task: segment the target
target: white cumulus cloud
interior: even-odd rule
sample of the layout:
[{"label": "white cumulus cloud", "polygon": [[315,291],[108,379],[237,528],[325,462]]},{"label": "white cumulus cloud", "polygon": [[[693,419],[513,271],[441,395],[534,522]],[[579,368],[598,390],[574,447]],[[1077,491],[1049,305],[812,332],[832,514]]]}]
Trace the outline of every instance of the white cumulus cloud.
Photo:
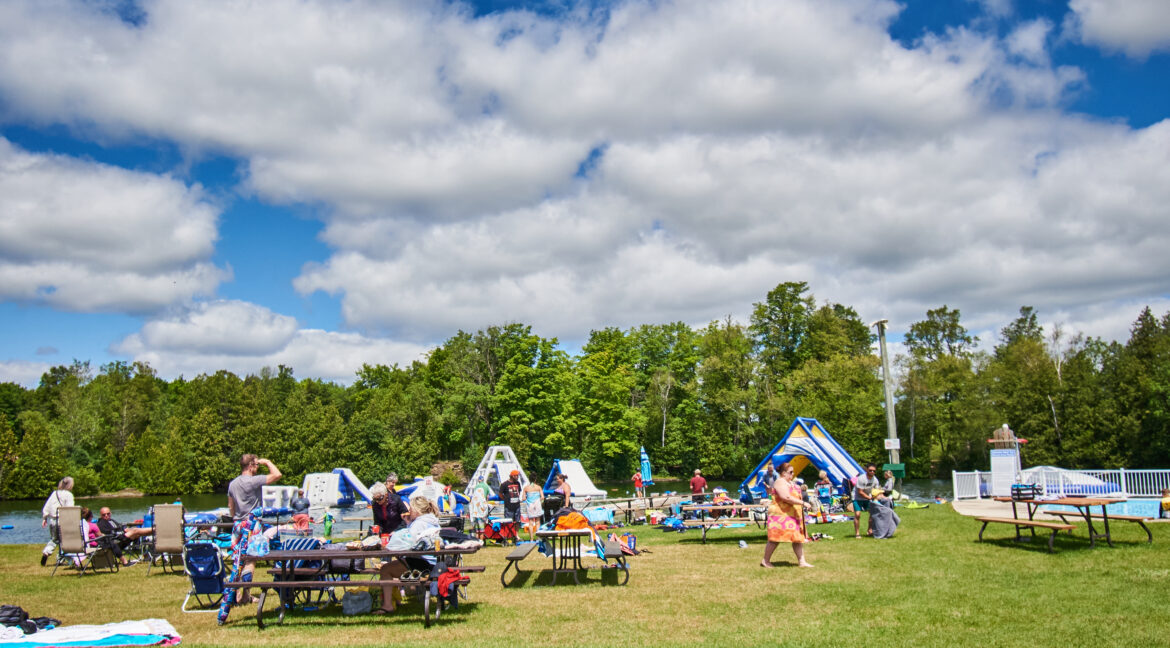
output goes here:
[{"label": "white cumulus cloud", "polygon": [[1066,27],[1087,44],[1097,46],[1109,51],[1120,51],[1131,57],[1142,59],[1157,51],[1170,51],[1170,8],[1164,0],[1070,0],[1069,6],[1071,11]]},{"label": "white cumulus cloud", "polygon": [[147,312],[212,292],[230,274],[209,262],[217,235],[218,209],[205,200],[198,187],[190,187],[173,178],[54,155],[29,153],[0,138],[0,298],[48,305],[68,310]]},{"label": "white cumulus cloud", "polygon": [[422,346],[368,337],[357,334],[298,328],[295,319],[255,304],[238,301],[220,301],[200,304],[187,311],[147,322],[139,332],[130,335],[113,346],[113,351],[137,361],[146,361],[163,376],[193,376],[225,369],[241,375],[257,373],[265,367],[275,367],[282,364],[293,368],[302,377],[314,377],[348,383],[363,364],[407,365],[412,361],[421,359],[429,349]]}]

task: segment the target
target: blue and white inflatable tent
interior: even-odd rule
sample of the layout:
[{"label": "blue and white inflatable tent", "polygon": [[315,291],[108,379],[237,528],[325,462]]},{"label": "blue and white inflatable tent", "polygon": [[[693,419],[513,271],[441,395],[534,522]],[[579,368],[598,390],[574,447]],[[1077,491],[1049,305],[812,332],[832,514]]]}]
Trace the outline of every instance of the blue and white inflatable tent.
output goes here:
[{"label": "blue and white inflatable tent", "polygon": [[825,470],[835,488],[864,472],[860,466],[833,438],[816,419],[797,417],[783,438],[754,469],[741,484],[740,492],[751,492],[754,497],[759,498],[765,495],[764,487],[761,478],[769,461],[776,467],[785,462],[790,462],[798,475],[811,463],[821,470]]},{"label": "blue and white inflatable tent", "polygon": [[596,487],[585,471],[580,460],[556,459],[544,485],[544,493],[548,495],[555,492],[556,485],[555,474],[564,473],[570,486],[572,496],[593,499],[605,497],[606,492]]}]

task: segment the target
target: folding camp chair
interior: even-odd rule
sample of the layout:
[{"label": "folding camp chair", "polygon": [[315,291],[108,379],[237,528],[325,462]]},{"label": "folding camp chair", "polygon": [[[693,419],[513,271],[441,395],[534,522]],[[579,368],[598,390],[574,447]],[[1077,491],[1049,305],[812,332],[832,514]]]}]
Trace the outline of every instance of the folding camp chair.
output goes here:
[{"label": "folding camp chair", "polygon": [[[217,546],[213,543],[200,541],[185,544],[183,555],[183,568],[190,581],[191,587],[181,606],[182,612],[216,612],[224,594],[224,582],[226,570],[222,557]],[[193,598],[202,609],[187,609],[187,603]]]},{"label": "folding camp chair", "polygon": [[76,563],[79,570],[79,575],[84,574],[88,567],[94,571],[105,569],[116,573],[121,565],[107,542],[100,542],[94,547],[89,546],[89,542],[93,539],[88,536],[88,525],[82,522],[80,507],[59,507],[58,512],[58,527],[60,538],[60,548],[53,573],[63,564]]},{"label": "folding camp chair", "polygon": [[169,571],[179,572],[185,545],[184,530],[184,510],[182,505],[176,504],[158,504],[153,507],[153,542],[147,550],[148,564],[147,577],[157,560],[164,571]]},{"label": "folding camp chair", "polygon": [[[322,560],[299,559],[287,566],[293,569],[292,580],[349,580],[349,574],[331,574]],[[315,601],[320,602],[326,594],[332,602],[337,600],[332,588],[308,589],[286,590],[282,592],[282,600],[285,605],[309,604]],[[286,536],[282,532],[279,537],[280,550],[295,551],[314,551],[322,548],[320,540],[314,537]],[[276,561],[273,566],[275,572],[286,568],[284,561]],[[303,570],[314,570],[308,574]],[[277,580],[281,579],[278,573]]]}]

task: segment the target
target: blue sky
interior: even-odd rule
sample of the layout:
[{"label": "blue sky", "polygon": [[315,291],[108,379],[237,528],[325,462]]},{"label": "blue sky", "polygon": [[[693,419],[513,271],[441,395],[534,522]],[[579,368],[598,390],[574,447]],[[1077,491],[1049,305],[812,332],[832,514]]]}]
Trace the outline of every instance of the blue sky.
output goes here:
[{"label": "blue sky", "polygon": [[12,0],[0,6],[0,379],[33,386],[47,367],[72,361],[146,360],[167,379],[225,368],[242,374],[285,363],[299,375],[348,382],[362,363],[408,363],[459,331],[520,320],[574,352],[590,329],[682,320],[696,326],[728,315],[746,322],[752,303],[781,281],[807,281],[818,299],[853,305],[866,320],[889,318],[894,338],[931,309],[948,303],[988,345],[1023,304],[1035,306],[1048,329],[1123,340],[1142,306],[1168,311],[1170,206],[1170,10],[1163,0],[749,1],[509,2],[274,1],[265,3]]}]

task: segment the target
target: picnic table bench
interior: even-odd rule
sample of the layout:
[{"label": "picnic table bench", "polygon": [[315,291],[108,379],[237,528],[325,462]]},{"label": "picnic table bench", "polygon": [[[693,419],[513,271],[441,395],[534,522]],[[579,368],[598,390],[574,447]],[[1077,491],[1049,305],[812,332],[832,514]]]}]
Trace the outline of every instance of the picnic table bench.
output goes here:
[{"label": "picnic table bench", "polygon": [[[557,574],[568,573],[572,575],[576,584],[580,584],[578,572],[587,569],[581,560],[583,555],[590,552],[594,546],[591,540],[592,534],[589,529],[569,529],[565,530],[545,530],[537,531],[536,535],[552,545],[551,585],[555,585]],[[605,561],[614,560],[616,568],[624,573],[624,579],[618,584],[625,585],[629,580],[629,566],[618,542],[604,541],[601,556]],[[501,575],[501,582],[504,587],[508,585],[505,575],[509,568],[514,568],[516,573],[520,574],[519,563],[528,557],[538,545],[534,543],[518,544],[505,558],[507,564]],[[589,549],[582,551],[581,540],[585,540]]]},{"label": "picnic table bench", "polygon": [[[699,518],[683,520],[684,527],[700,527],[702,534],[702,543],[705,544],[707,533],[712,527],[739,523],[754,523],[760,526],[766,519],[766,514],[759,510],[764,505],[758,504],[745,504],[741,502],[734,503],[714,504],[694,504],[680,506],[680,512],[696,512],[700,514]],[[728,511],[732,514],[719,517],[709,517],[708,514],[719,511]],[[739,515],[740,510],[749,513],[749,515]]]},{"label": "picnic table bench", "polygon": [[1031,528],[1033,535],[1036,528],[1051,530],[1048,543],[1050,553],[1054,551],[1054,539],[1057,533],[1062,530],[1072,530],[1076,526],[1069,524],[1019,518],[981,517],[977,517],[976,521],[984,522],[979,532],[979,541],[983,540],[983,534],[988,525],[992,523],[1006,524],[1015,526],[1016,540],[1021,540],[1020,528]]},{"label": "picnic table bench", "polygon": [[[1123,503],[1127,500],[1120,498],[1081,497],[1063,497],[1048,499],[1015,499],[1008,497],[995,497],[995,501],[1012,503],[1013,518],[1022,519],[1017,509],[1019,503],[1026,504],[1027,520],[1033,520],[1037,512],[1059,516],[1060,511],[1054,511],[1050,509],[1041,509],[1042,506],[1062,506],[1074,509],[1081,518],[1085,522],[1091,547],[1095,547],[1097,538],[1103,538],[1110,547],[1112,543],[1109,522],[1114,517],[1108,510],[1108,505]],[[1099,532],[1093,524],[1094,519],[1102,520],[1103,529]],[[1092,512],[1095,507],[1100,507],[1100,513]]]},{"label": "picnic table bench", "polygon": [[[1147,533],[1148,539],[1147,543],[1152,543],[1152,531],[1146,526],[1145,522],[1154,518],[1146,516],[1108,514],[1109,521],[1122,521],[1136,523]],[[1100,513],[1083,513],[1075,511],[1063,511],[1043,510],[1046,514],[1059,517],[1063,521],[1067,522],[1066,516],[1083,518],[1088,517],[1095,519],[1102,519],[1106,516]]]},{"label": "picnic table bench", "polygon": [[522,544],[517,544],[505,558],[507,563],[500,576],[500,580],[503,587],[507,587],[506,575],[509,569],[513,568],[517,575],[521,572],[518,563],[526,559],[531,552],[537,547],[537,543],[526,543]]},{"label": "picnic table bench", "polygon": [[[465,573],[484,572],[484,566],[459,566],[462,556],[475,552],[478,548],[465,549],[445,549],[422,551],[363,550],[319,549],[271,551],[264,557],[245,555],[241,558],[246,562],[254,563],[271,561],[280,565],[266,571],[277,580],[267,581],[230,581],[225,583],[225,587],[240,589],[253,588],[260,590],[256,611],[257,627],[264,628],[263,611],[268,592],[273,591],[279,594],[281,602],[277,622],[283,622],[289,596],[299,590],[322,590],[328,588],[343,588],[360,587],[364,588],[401,587],[413,593],[421,593],[423,598],[424,625],[428,627],[438,620],[446,604],[446,599],[440,595],[437,605],[431,593],[431,580],[429,572],[416,579],[399,577],[388,579],[378,578],[379,570],[367,568],[337,572],[330,572],[332,560],[355,560],[376,558],[388,561],[433,557]],[[340,577],[355,574],[376,576],[371,580],[345,580]],[[465,576],[454,583],[457,587],[469,585],[470,579]],[[306,562],[320,562],[320,567],[305,567]]]}]

